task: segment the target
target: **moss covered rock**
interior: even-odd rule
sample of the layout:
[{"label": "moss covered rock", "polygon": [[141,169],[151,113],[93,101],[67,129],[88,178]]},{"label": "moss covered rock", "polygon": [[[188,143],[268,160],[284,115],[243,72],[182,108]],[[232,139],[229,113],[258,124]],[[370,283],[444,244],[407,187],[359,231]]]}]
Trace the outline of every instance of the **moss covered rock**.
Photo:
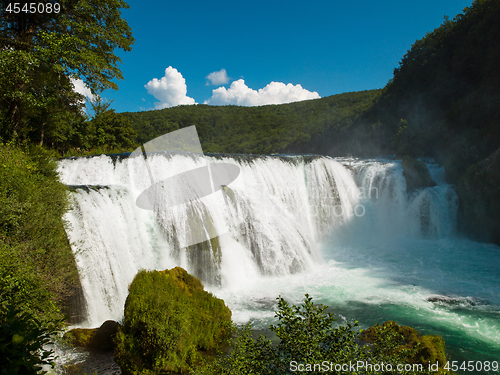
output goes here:
[{"label": "moss covered rock", "polygon": [[363,341],[370,343],[374,343],[380,334],[386,327],[399,335],[400,341],[396,347],[395,351],[402,351],[409,349],[417,348],[418,349],[415,355],[409,359],[409,363],[422,364],[427,368],[429,364],[434,364],[439,363],[439,369],[438,374],[451,374],[453,373],[442,369],[446,362],[445,343],[441,336],[433,335],[420,335],[418,331],[411,327],[405,326],[401,326],[393,321],[386,321],[383,325],[371,327],[363,332],[361,337]]},{"label": "moss covered rock", "polygon": [[109,320],[103,323],[99,328],[87,329],[79,328],[73,329],[65,333],[64,340],[70,345],[76,347],[82,347],[88,350],[103,351],[113,351],[115,346],[114,342],[117,331],[118,331],[119,323]]},{"label": "moss covered rock", "polygon": [[94,335],[97,328],[91,329],[76,328],[69,331],[65,333],[63,338],[65,342],[69,345],[74,347],[78,347],[89,348],[91,339]]},{"label": "moss covered rock", "polygon": [[185,373],[209,354],[213,353],[224,344],[231,331],[231,312],[222,300],[205,291],[199,279],[190,275],[183,268],[177,267],[171,270],[159,271],[139,271],[129,288],[129,294],[126,300],[123,325],[117,335],[117,345],[114,357],[125,374]]},{"label": "moss covered rock", "polygon": [[431,187],[435,186],[436,182],[433,181],[431,177],[428,169],[426,165],[421,161],[409,157],[405,157],[402,162],[403,174],[406,181],[407,191],[409,191],[420,188]]}]

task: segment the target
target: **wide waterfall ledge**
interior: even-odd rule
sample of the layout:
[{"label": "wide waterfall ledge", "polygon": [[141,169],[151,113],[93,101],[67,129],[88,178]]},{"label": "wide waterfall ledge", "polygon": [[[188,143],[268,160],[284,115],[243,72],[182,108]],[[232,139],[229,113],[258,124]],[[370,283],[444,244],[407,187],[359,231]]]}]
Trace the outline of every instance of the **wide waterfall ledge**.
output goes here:
[{"label": "wide waterfall ledge", "polygon": [[[129,283],[140,269],[164,269],[180,266],[199,278],[209,287],[236,290],[262,278],[300,274],[325,262],[320,248],[325,240],[342,243],[354,238],[370,241],[393,241],[399,238],[441,238],[454,233],[457,205],[457,197],[452,188],[444,183],[442,167],[428,162],[429,169],[438,186],[408,193],[400,161],[385,159],[367,160],[310,156],[266,156],[256,157],[237,155],[196,156],[184,154],[164,155],[159,153],[148,156],[148,168],[144,168],[144,161],[137,158],[120,158],[103,155],[90,158],[72,158],[59,161],[59,173],[63,182],[71,187],[73,208],[65,217],[69,225],[67,230],[74,252],[84,294],[87,324],[95,327],[108,319],[121,320]],[[238,178],[225,188],[208,195],[173,207],[161,204],[172,198],[160,188],[154,190],[155,208],[147,211],[137,206],[136,198],[156,181],[171,180],[183,173],[216,162],[235,164],[240,170]],[[190,194],[198,181],[176,184],[176,195]],[[188,243],[193,238],[207,239],[196,243]]]}]

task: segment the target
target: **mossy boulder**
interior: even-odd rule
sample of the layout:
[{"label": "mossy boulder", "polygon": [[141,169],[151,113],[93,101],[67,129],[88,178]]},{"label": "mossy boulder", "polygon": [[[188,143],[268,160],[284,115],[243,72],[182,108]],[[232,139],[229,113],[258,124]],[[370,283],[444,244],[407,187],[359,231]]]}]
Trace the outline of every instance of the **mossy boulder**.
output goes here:
[{"label": "mossy boulder", "polygon": [[117,331],[118,331],[119,323],[109,320],[103,323],[99,328],[90,329],[76,328],[65,333],[64,340],[71,346],[78,347],[82,347],[88,350],[99,351],[113,351],[115,346],[114,342]]},{"label": "mossy boulder", "polygon": [[231,312],[222,300],[205,291],[200,280],[190,275],[183,268],[177,267],[170,270],[160,271],[140,271],[135,277],[129,288],[129,293],[125,305],[123,325],[117,335],[117,346],[115,352],[115,358],[124,374],[152,374],[185,373],[203,360],[212,356],[218,349],[223,347],[231,332]]},{"label": "mossy boulder", "polygon": [[371,327],[363,332],[361,338],[364,342],[371,343],[375,343],[379,335],[386,327],[399,335],[400,341],[396,347],[396,351],[403,351],[409,349],[417,348],[418,349],[415,355],[409,359],[409,363],[422,364],[427,368],[429,364],[439,363],[439,369],[438,374],[454,374],[442,368],[446,363],[445,343],[441,336],[433,335],[421,335],[418,331],[411,327],[405,326],[401,326],[397,323],[393,321],[388,321],[383,324]]},{"label": "mossy boulder", "polygon": [[493,242],[500,245],[500,148],[486,159],[470,167],[462,177],[459,182],[457,191],[460,199],[459,214],[459,228],[463,231],[473,236],[476,240],[489,242]]},{"label": "mossy boulder", "polygon": [[63,338],[65,342],[69,345],[74,347],[78,347],[89,348],[90,343],[91,339],[94,335],[97,328],[91,329],[76,328],[69,331],[65,333]]},{"label": "mossy boulder", "polygon": [[402,162],[403,174],[406,181],[407,191],[410,191],[416,189],[436,186],[436,182],[432,180],[430,173],[426,165],[421,161],[409,157],[405,157]]}]

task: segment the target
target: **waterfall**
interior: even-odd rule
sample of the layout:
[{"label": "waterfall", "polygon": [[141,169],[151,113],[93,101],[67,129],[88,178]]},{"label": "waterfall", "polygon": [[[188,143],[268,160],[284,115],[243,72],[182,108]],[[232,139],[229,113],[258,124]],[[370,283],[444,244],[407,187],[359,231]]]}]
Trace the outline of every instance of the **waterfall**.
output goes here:
[{"label": "waterfall", "polygon": [[[399,161],[357,161],[350,168],[346,160],[322,157],[276,156],[205,156],[192,154],[155,154],[148,156],[149,172],[138,158],[119,158],[102,155],[89,158],[62,159],[59,163],[59,172],[62,182],[71,186],[73,208],[66,216],[68,235],[72,244],[86,302],[87,325],[97,326],[107,319],[121,320],[128,286],[139,269],[166,269],[178,265],[200,278],[207,285],[234,288],[271,276],[286,276],[312,269],[322,261],[320,245],[326,237],[351,238],[354,234],[372,239],[385,239],[400,236],[413,236],[421,238],[437,238],[452,234],[455,224],[456,196],[452,188],[444,184],[408,193]],[[155,209],[145,211],[136,204],[137,197],[151,186],[150,172],[163,181],[207,164],[212,163],[226,163],[236,165],[240,171],[238,178],[232,183],[207,196],[172,207],[161,205],[169,198],[161,188],[155,190]],[[207,234],[208,240],[192,245],[185,238],[195,231]],[[176,188],[180,195],[192,188],[187,184]]]},{"label": "waterfall", "polygon": [[[353,177],[360,190],[359,196],[361,203],[365,209],[365,214],[352,223],[353,229],[358,233],[358,237],[367,237],[370,241],[381,242],[386,242],[408,237],[434,239],[450,236],[454,233],[456,224],[456,216],[458,208],[458,198],[452,186],[444,183],[444,169],[433,162],[426,164],[433,179],[438,183],[436,186],[407,192],[405,179],[400,161],[388,160],[363,160],[357,162],[353,168]],[[352,240],[352,235],[348,240]]]}]

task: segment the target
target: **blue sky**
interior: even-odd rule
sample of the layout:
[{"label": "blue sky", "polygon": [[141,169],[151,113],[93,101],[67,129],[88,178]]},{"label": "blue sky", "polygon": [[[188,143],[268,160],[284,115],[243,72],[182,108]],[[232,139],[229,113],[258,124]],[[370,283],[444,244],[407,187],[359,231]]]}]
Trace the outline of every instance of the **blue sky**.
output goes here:
[{"label": "blue sky", "polygon": [[[471,0],[377,1],[277,1],[273,0],[231,1],[149,1],[129,0],[130,9],[123,11],[123,15],[132,29],[136,41],[131,52],[117,52],[122,60],[121,69],[125,80],[118,81],[120,91],[106,90],[101,97],[114,101],[111,107],[119,112],[148,110],[186,103],[195,103],[255,105],[329,96],[335,94],[383,87],[392,76],[393,70],[413,43],[441,24],[445,15],[453,17],[471,4]],[[207,77],[212,72],[220,72],[215,75],[214,86]]]}]

